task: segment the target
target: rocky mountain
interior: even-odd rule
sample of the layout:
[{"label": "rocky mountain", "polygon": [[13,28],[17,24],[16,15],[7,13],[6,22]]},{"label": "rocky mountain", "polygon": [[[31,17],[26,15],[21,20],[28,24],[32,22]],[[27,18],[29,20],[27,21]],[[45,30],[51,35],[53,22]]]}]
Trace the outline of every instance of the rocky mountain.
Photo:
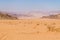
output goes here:
[{"label": "rocky mountain", "polygon": [[14,15],[9,15],[8,13],[0,12],[0,19],[17,19],[17,17],[12,16]]},{"label": "rocky mountain", "polygon": [[[60,12],[51,12],[47,13],[39,11],[32,11],[28,12],[23,12],[15,13],[11,13],[7,12],[9,13],[5,12],[0,12],[0,19],[15,19],[28,18],[45,18],[56,19],[60,19]],[[49,14],[49,16],[46,15]]]},{"label": "rocky mountain", "polygon": [[54,15],[44,16],[41,18],[45,18],[54,19],[60,19],[60,14],[58,14]]}]

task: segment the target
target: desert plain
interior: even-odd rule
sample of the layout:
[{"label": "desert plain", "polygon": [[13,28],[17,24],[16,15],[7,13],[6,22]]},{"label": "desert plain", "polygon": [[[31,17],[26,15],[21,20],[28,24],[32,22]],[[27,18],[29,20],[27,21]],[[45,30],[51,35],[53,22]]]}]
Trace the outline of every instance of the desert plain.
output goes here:
[{"label": "desert plain", "polygon": [[[60,19],[20,19],[18,20],[0,20],[0,40],[60,40]],[[54,26],[55,29],[53,29]],[[48,28],[49,27],[51,28]]]}]

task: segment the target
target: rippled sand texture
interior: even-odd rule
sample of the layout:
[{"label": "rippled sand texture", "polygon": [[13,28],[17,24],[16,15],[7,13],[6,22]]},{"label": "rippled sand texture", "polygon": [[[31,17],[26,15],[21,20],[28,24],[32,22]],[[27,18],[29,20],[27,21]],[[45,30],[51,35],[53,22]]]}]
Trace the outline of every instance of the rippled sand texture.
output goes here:
[{"label": "rippled sand texture", "polygon": [[[60,19],[22,19],[18,20],[0,20],[0,40],[60,40],[60,27],[59,29],[60,25]],[[55,27],[55,29],[52,29],[52,27]],[[51,29],[47,28],[50,27],[51,27]]]}]

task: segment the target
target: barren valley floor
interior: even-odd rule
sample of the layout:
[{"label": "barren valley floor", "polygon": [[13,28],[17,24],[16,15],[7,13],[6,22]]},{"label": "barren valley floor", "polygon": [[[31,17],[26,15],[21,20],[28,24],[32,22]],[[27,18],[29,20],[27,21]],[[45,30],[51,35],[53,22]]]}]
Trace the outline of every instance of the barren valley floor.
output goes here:
[{"label": "barren valley floor", "polygon": [[[60,19],[22,19],[18,20],[0,20],[0,40],[60,40],[60,28],[59,30],[60,26]],[[53,31],[51,30],[49,31],[48,27],[53,27],[57,28],[57,29]]]}]

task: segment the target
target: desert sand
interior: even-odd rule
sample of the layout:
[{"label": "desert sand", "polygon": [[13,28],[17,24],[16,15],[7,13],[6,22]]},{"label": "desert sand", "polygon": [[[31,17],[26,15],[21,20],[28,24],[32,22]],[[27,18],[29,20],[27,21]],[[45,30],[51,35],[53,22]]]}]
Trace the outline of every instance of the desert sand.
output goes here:
[{"label": "desert sand", "polygon": [[[60,19],[20,19],[20,20],[0,20],[0,40],[60,40],[60,28],[59,27],[60,27]],[[54,31],[51,30],[49,31],[48,27],[55,27],[56,30],[53,29]],[[56,28],[58,28],[56,29]],[[58,29],[58,30],[57,30]]]}]

